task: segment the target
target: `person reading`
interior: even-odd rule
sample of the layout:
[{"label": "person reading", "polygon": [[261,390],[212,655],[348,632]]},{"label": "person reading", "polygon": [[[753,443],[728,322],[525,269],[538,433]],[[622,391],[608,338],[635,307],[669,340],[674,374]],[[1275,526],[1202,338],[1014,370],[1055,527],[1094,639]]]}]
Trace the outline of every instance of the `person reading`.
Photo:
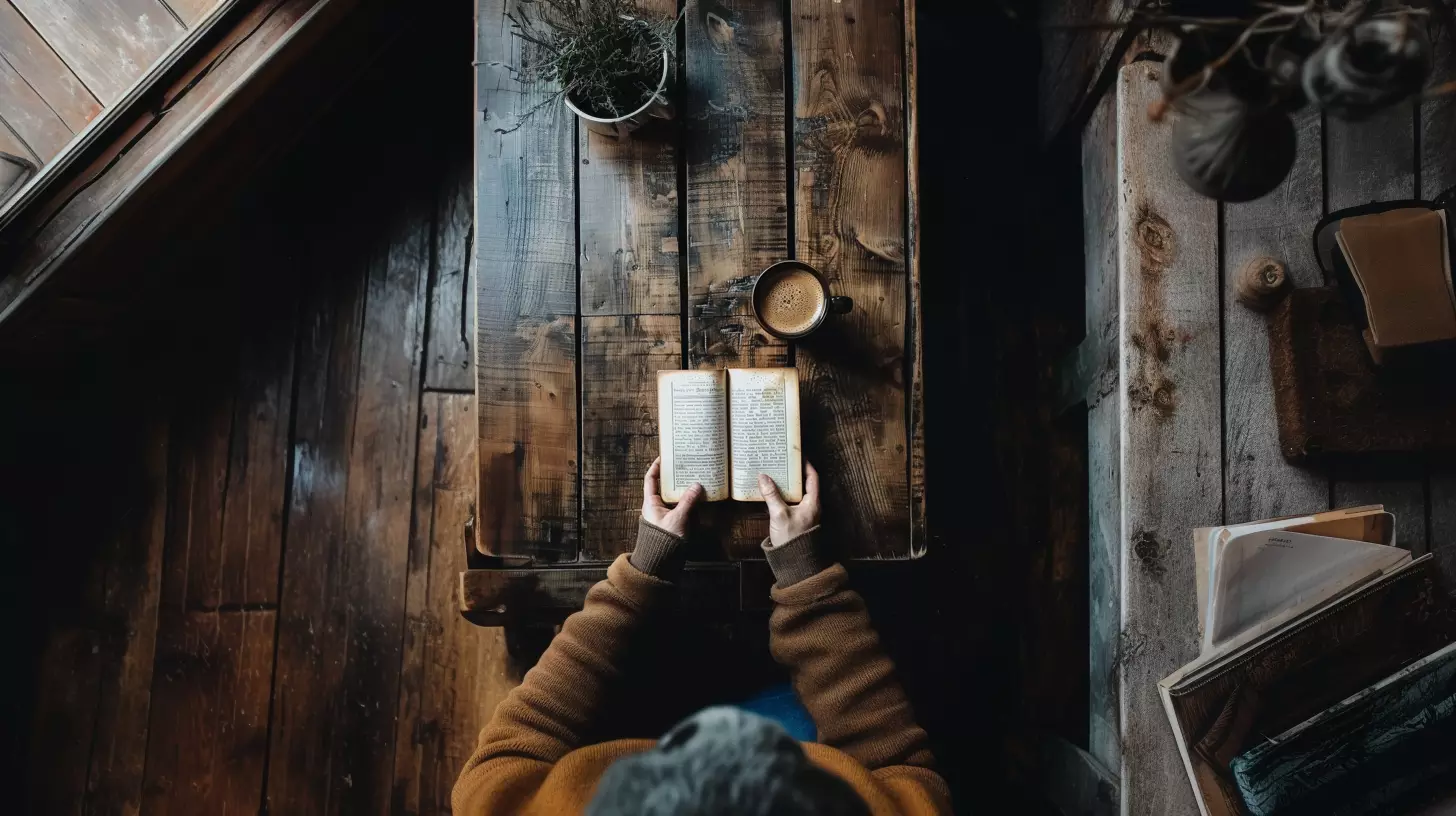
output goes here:
[{"label": "person reading", "polygon": [[661,736],[586,744],[584,736],[608,704],[606,689],[625,671],[623,656],[631,636],[653,617],[670,614],[673,582],[684,564],[683,542],[693,508],[706,496],[702,484],[688,486],[674,508],[663,502],[660,459],[646,473],[636,549],[612,562],[606,578],[589,590],[583,609],[570,616],[536,665],[493,713],[452,792],[455,814],[783,814],[926,814],[950,812],[948,786],[936,772],[926,733],[918,726],[889,658],[883,652],[861,596],[848,587],[845,567],[824,561],[817,547],[820,479],[806,462],[802,502],[788,504],[773,479],[760,475],[756,490],[768,507],[770,534],[761,546],[775,577],[769,646],[773,658],[788,669],[794,689],[812,719],[818,740],[799,743],[779,723],[739,708],[718,705],[701,710]]}]

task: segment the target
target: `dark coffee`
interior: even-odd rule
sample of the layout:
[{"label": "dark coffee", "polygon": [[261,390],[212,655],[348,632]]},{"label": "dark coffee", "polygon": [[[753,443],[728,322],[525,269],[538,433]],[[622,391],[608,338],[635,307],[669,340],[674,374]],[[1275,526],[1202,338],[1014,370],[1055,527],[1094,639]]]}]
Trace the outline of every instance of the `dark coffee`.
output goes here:
[{"label": "dark coffee", "polygon": [[800,267],[765,273],[770,276],[760,281],[756,291],[755,310],[759,319],[772,331],[786,335],[796,335],[812,330],[822,318],[827,306],[827,299],[822,282],[811,272]]}]

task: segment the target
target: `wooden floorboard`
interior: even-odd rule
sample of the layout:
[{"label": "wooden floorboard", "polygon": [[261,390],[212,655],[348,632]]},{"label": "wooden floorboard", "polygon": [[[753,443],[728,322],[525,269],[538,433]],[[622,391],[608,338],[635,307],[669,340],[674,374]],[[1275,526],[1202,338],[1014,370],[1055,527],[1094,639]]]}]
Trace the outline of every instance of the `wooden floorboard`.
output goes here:
[{"label": "wooden floorboard", "polygon": [[461,583],[459,575],[466,567],[466,523],[475,514],[475,395],[427,393],[423,396],[415,478],[414,525],[410,539],[404,645],[395,745],[393,813],[448,813],[452,786],[496,704],[520,681],[507,665],[503,629],[475,627],[457,613]]}]

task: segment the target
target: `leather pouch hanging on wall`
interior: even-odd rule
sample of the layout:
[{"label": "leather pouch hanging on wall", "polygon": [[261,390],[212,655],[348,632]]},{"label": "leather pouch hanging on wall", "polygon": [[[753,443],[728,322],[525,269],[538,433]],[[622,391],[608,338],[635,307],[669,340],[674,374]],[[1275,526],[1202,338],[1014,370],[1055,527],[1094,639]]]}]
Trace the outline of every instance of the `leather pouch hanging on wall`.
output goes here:
[{"label": "leather pouch hanging on wall", "polygon": [[[1269,316],[1270,364],[1281,450],[1286,459],[1297,464],[1332,463],[1339,460],[1456,451],[1456,339],[1442,339],[1449,327],[1446,310],[1456,310],[1448,276],[1456,208],[1445,206],[1456,198],[1455,188],[1432,201],[1383,202],[1335,212],[1320,221],[1315,230],[1315,251],[1327,279],[1334,279],[1338,286],[1293,290]],[[1406,266],[1376,280],[1393,263]],[[1413,303],[1405,286],[1422,293]],[[1364,283],[1355,276],[1375,270]],[[1368,225],[1376,232],[1373,238],[1361,230]],[[1431,236],[1436,223],[1443,232]]]}]

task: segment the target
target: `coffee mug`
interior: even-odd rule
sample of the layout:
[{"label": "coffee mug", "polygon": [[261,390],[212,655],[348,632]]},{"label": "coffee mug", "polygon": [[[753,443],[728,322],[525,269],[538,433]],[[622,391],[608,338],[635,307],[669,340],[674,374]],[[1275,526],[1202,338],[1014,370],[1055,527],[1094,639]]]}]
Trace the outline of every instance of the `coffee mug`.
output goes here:
[{"label": "coffee mug", "polygon": [[803,338],[819,328],[830,314],[844,314],[852,309],[853,303],[850,297],[831,295],[827,284],[820,273],[808,264],[800,261],[788,260],[773,264],[760,273],[752,289],[751,304],[754,315],[765,331],[780,339],[791,340]]}]

